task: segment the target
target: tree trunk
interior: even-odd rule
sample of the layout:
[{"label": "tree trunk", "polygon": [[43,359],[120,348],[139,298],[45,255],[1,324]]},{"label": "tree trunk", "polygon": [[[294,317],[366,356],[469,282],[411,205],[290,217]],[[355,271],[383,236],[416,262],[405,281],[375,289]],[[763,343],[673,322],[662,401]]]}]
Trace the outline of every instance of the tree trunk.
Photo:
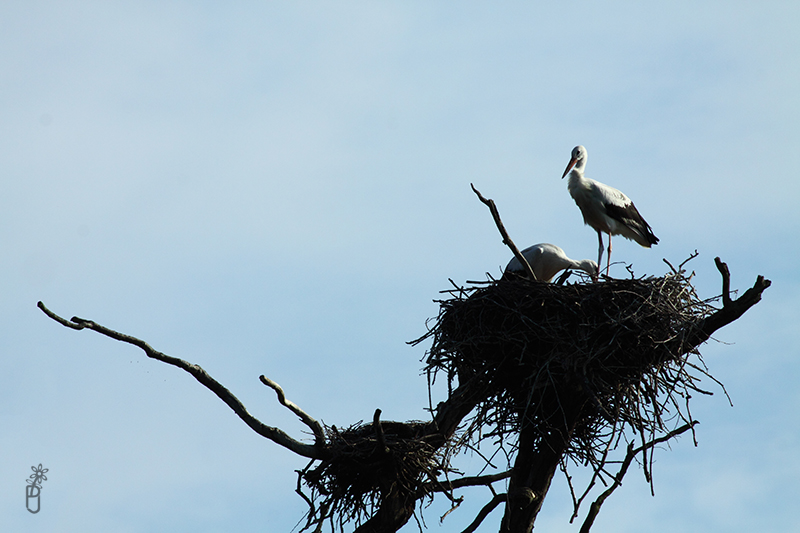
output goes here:
[{"label": "tree trunk", "polygon": [[396,482],[389,490],[376,513],[365,522],[355,529],[354,533],[394,533],[406,524],[413,515],[416,502],[416,497],[398,488]]},{"label": "tree trunk", "polygon": [[519,445],[512,475],[509,481],[508,496],[505,513],[500,529],[500,533],[531,533],[535,520],[540,510],[556,470],[567,448],[583,409],[584,402],[576,400],[560,407],[552,419],[562,420],[562,424],[554,425],[548,434],[540,437],[536,427],[529,423],[524,423],[520,431]]}]

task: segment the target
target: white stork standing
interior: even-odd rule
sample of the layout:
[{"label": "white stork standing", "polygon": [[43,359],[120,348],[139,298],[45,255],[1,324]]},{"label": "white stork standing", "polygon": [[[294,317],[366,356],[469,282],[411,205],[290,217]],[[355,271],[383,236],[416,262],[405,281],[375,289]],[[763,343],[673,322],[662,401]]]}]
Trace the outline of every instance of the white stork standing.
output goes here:
[{"label": "white stork standing", "polygon": [[[560,247],[549,243],[541,243],[529,247],[521,251],[522,256],[527,260],[536,276],[537,280],[549,282],[560,271],[568,268],[584,270],[596,281],[598,274],[598,264],[592,260],[586,259],[577,261],[570,259]],[[519,260],[514,256],[505,268],[505,274],[512,273],[519,273],[525,276],[523,267]]]},{"label": "white stork standing", "polygon": [[570,161],[562,176],[562,180],[569,172],[568,190],[583,214],[584,222],[598,232],[599,245],[598,265],[602,263],[603,248],[602,233],[608,233],[608,253],[606,275],[610,266],[611,242],[611,235],[621,235],[647,248],[658,243],[659,239],[654,235],[651,228],[638,211],[631,200],[622,192],[605,184],[584,177],[584,170],[588,157],[586,149],[579,145],[572,150]]}]

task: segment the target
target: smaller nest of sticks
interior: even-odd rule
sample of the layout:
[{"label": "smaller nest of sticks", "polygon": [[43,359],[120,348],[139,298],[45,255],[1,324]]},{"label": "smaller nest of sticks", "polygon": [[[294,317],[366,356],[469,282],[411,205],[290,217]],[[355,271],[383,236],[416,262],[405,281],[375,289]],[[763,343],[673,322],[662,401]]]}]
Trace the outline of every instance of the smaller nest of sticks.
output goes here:
[{"label": "smaller nest of sticks", "polygon": [[[422,486],[427,481],[433,482],[445,470],[441,456],[441,448],[428,443],[424,432],[426,424],[422,422],[402,422],[383,421],[364,424],[359,423],[341,431],[334,427],[326,427],[328,446],[331,456],[315,466],[299,472],[300,478],[311,490],[311,499],[301,493],[311,508],[307,527],[325,520],[337,521],[340,530],[345,523],[354,520],[358,525],[364,518],[372,515],[386,495],[398,492],[412,496],[411,503],[423,492]],[[318,503],[318,508],[311,502]]]},{"label": "smaller nest of sticks", "polygon": [[652,435],[666,431],[666,426],[691,419],[687,402],[693,391],[711,394],[698,388],[699,375],[709,376],[700,359],[700,367],[686,360],[690,352],[699,355],[688,343],[691,334],[715,308],[698,298],[684,270],[674,270],[666,276],[563,285],[544,283],[518,277],[447,291],[453,298],[440,301],[440,315],[425,337],[434,337],[424,367],[434,381],[438,372],[445,373],[450,383],[473,384],[472,390],[484,391],[467,433],[472,441],[493,437],[500,442],[517,435],[523,421],[536,428],[540,435],[563,430],[564,410],[577,404],[585,415],[572,433],[568,456],[577,461],[594,461],[623,428]]}]

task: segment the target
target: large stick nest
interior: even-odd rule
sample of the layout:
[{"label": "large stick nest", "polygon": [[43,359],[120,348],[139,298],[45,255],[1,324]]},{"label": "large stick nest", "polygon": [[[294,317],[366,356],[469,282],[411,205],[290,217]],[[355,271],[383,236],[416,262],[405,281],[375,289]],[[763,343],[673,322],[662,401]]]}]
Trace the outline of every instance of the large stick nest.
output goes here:
[{"label": "large stick nest", "polygon": [[697,388],[698,374],[708,375],[700,359],[700,367],[687,360],[689,354],[699,354],[687,341],[693,331],[716,308],[698,298],[684,270],[675,270],[664,277],[560,285],[517,278],[448,291],[453,298],[441,301],[439,318],[428,334],[434,338],[426,360],[426,369],[433,378],[443,371],[452,382],[476,384],[485,391],[467,433],[473,441],[493,436],[498,441],[517,435],[523,422],[536,428],[540,435],[562,430],[565,406],[580,404],[584,416],[573,433],[568,453],[573,460],[594,462],[618,432],[625,428],[652,435],[666,431],[666,425],[689,420],[688,401],[692,391],[707,392]]},{"label": "large stick nest", "polygon": [[300,478],[311,490],[311,499],[301,493],[311,507],[307,528],[315,524],[319,527],[323,521],[328,520],[342,531],[345,523],[353,521],[358,525],[365,518],[371,516],[390,493],[399,493],[411,496],[410,503],[425,492],[421,488],[424,482],[434,482],[446,469],[441,455],[444,451],[438,446],[427,441],[431,438],[425,435],[426,424],[421,422],[402,422],[383,421],[378,423],[356,424],[346,429],[340,430],[335,427],[326,428],[328,447],[331,456],[312,467],[299,472]]}]

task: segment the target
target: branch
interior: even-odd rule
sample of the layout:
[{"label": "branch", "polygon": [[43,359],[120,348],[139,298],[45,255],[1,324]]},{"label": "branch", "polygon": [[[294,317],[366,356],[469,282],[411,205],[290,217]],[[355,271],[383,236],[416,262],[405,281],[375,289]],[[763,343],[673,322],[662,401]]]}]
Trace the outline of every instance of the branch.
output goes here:
[{"label": "branch", "polygon": [[429,493],[430,492],[449,492],[455,489],[471,486],[490,485],[493,483],[510,477],[513,471],[509,470],[507,471],[490,475],[465,477],[450,481],[427,483],[421,486],[421,492]]},{"label": "branch", "polygon": [[695,426],[699,422],[693,421],[672,431],[637,448],[633,449],[633,441],[628,446],[626,456],[617,475],[614,478],[613,484],[598,497],[592,504],[585,520],[580,530],[580,533],[589,533],[591,527],[604,502],[621,484],[622,480],[635,456],[658,444],[669,440],[687,431]]},{"label": "branch", "polygon": [[722,292],[723,308],[733,304],[730,295],[730,272],[726,263],[722,262],[719,257],[715,257],[715,263],[722,276]]},{"label": "branch", "polygon": [[388,454],[390,451],[386,444],[384,431],[382,425],[380,421],[381,409],[376,409],[373,416],[373,428],[376,434],[376,437],[378,441],[378,446],[380,447],[381,453]]},{"label": "branch", "polygon": [[425,434],[432,437],[438,437],[440,442],[432,441],[431,445],[440,446],[451,438],[462,421],[483,398],[485,391],[483,386],[476,380],[471,380],[459,386],[450,393],[448,399],[439,403],[435,409],[434,419],[426,425]]},{"label": "branch", "polygon": [[294,403],[286,399],[283,389],[280,385],[263,375],[258,377],[262,383],[275,391],[278,397],[279,402],[298,416],[304,424],[310,428],[315,436],[315,442],[317,446],[322,447],[325,445],[325,435],[322,427],[320,423],[309,415]]},{"label": "branch", "polygon": [[154,349],[143,340],[109,329],[92,321],[74,317],[68,321],[52,312],[40,301],[37,305],[46,315],[66,327],[78,330],[86,328],[91,329],[110,338],[136,346],[143,350],[148,357],[178,367],[189,373],[202,384],[217,395],[224,402],[252,429],[261,436],[265,437],[299,455],[313,459],[320,459],[327,456],[325,449],[317,444],[311,445],[295,440],[279,428],[267,426],[250,414],[240,400],[199,366],[165,354]]},{"label": "branch", "polygon": [[493,200],[491,199],[487,199],[475,188],[473,184],[470,184],[472,189],[478,197],[481,202],[488,206],[498,229],[503,237],[503,243],[509,247],[514,255],[521,264],[529,276],[531,280],[538,280],[530,265],[510,238],[500,218],[499,213]]},{"label": "branch", "polygon": [[82,330],[85,326],[82,324],[77,324],[69,321],[57,315],[44,306],[43,302],[39,301],[37,305],[47,316],[56,321],[64,326],[77,330]]},{"label": "branch", "polygon": [[771,281],[761,275],[757,276],[756,282],[739,298],[732,300],[730,294],[730,273],[726,264],[717,257],[715,263],[722,276],[722,291],[723,307],[703,320],[698,330],[691,339],[691,345],[696,346],[708,340],[715,331],[740,318],[744,313],[761,300],[762,292],[771,286]]},{"label": "branch", "polygon": [[472,533],[477,530],[477,529],[485,518],[501,503],[505,501],[507,495],[504,493],[500,493],[495,495],[481,510],[475,519],[462,533]]}]

